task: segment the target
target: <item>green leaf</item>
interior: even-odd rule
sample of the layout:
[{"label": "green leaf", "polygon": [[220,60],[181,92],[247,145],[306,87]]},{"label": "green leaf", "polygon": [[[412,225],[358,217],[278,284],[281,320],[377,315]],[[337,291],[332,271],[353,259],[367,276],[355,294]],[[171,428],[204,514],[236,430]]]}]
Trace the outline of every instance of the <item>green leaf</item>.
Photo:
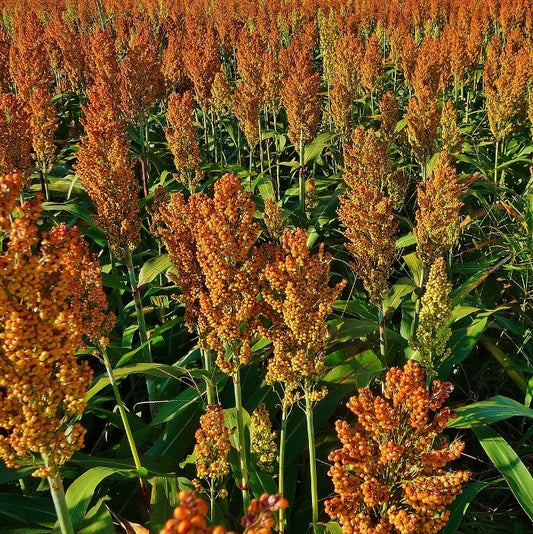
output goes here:
[{"label": "green leaf", "polygon": [[342,528],[337,522],[331,521],[324,525],[325,529],[325,533],[330,534],[342,534]]},{"label": "green leaf", "polygon": [[148,260],[142,267],[139,274],[138,287],[142,287],[144,285],[149,283],[154,280],[157,276],[167,271],[172,265],[172,264],[167,254],[163,254],[155,258]]},{"label": "green leaf", "polygon": [[113,520],[108,509],[107,508],[104,503],[104,499],[100,499],[96,505],[89,510],[85,517],[77,534],[114,534],[115,530],[114,529]]},{"label": "green leaf", "polygon": [[328,143],[335,134],[331,132],[324,132],[315,138],[304,150],[304,164],[308,164],[318,158],[321,154],[323,150],[328,144]]},{"label": "green leaf", "polygon": [[33,497],[9,493],[7,494],[0,494],[0,524],[12,523],[26,525],[39,525],[52,528],[56,522],[57,518],[50,498]]},{"label": "green leaf", "polygon": [[533,477],[529,471],[513,449],[498,433],[489,427],[485,426],[473,427],[473,430],[485,451],[495,466],[502,474],[506,480],[511,490],[526,513],[533,521]]},{"label": "green leaf", "polygon": [[454,410],[458,417],[448,422],[448,427],[459,428],[469,428],[480,425],[489,424],[517,416],[533,418],[533,410],[528,408],[514,400],[507,397],[499,395],[487,400],[475,403]]},{"label": "green leaf", "polygon": [[102,480],[112,475],[130,473],[135,471],[103,467],[95,467],[86,472],[79,477],[71,484],[66,493],[66,499],[75,532],[80,528],[88,506],[95,493],[96,488]]},{"label": "green leaf", "polygon": [[178,505],[178,500],[177,495],[178,491],[177,486],[177,481],[175,477],[156,477],[151,481],[152,487],[152,491],[150,503],[151,514],[150,515],[150,523],[151,531],[158,532],[163,526],[166,520],[172,516],[173,509]]},{"label": "green leaf", "polygon": [[[194,369],[190,370],[183,367],[177,367],[169,365],[150,362],[151,363],[138,363],[134,365],[119,368],[113,370],[113,375],[116,380],[134,374],[138,374],[155,377],[166,378],[173,378],[180,379],[185,375],[194,378],[199,378],[205,375],[206,371],[199,369]],[[109,385],[110,381],[108,375],[101,375],[95,382],[91,388],[87,392],[86,397],[87,401],[100,391]]]},{"label": "green leaf", "polygon": [[415,252],[403,256],[403,259],[410,270],[412,274],[414,282],[419,287],[421,287],[423,278],[423,263],[422,261]]},{"label": "green leaf", "polygon": [[466,487],[462,492],[449,507],[451,511],[450,517],[445,527],[441,532],[441,534],[454,534],[459,526],[468,507],[480,491],[496,482],[497,481],[487,482],[481,482],[479,481]]}]

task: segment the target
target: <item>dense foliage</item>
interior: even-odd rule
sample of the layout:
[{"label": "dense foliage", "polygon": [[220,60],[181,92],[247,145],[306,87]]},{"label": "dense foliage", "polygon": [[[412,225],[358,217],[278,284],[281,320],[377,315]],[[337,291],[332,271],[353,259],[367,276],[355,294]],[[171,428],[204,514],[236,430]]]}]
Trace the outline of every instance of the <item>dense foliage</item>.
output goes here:
[{"label": "dense foliage", "polygon": [[527,0],[319,0],[315,1],[175,0],[0,0],[0,531],[13,534],[146,532],[187,533],[380,533],[526,532],[533,519],[532,445],[533,333],[533,8]]}]

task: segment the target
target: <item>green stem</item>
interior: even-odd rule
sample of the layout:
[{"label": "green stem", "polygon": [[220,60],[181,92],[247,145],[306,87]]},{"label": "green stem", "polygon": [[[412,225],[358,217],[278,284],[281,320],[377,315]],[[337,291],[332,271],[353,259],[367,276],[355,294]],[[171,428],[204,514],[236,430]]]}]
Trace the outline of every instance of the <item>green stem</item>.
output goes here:
[{"label": "green stem", "polygon": [[317,483],[316,460],[316,456],[314,432],[314,427],[312,403],[309,390],[306,386],[305,393],[305,410],[307,427],[310,471],[311,494],[312,504],[312,521],[315,525],[318,521],[318,494]]},{"label": "green stem", "polygon": [[305,190],[304,167],[304,161],[303,138],[303,134],[301,131],[300,135],[299,152],[299,165],[300,163],[299,172],[299,206],[301,210],[305,213]]},{"label": "green stem", "polygon": [[387,360],[386,352],[387,354],[386,341],[385,318],[385,313],[383,303],[378,310],[379,330],[380,352],[382,359],[382,361],[385,365]]},{"label": "green stem", "polygon": [[[148,341],[147,329],[138,286],[131,254],[129,250],[127,250],[125,259],[130,283],[134,300],[134,304],[136,315],[142,345],[142,351],[144,362],[152,362],[152,358],[150,344],[146,342]],[[155,400],[155,389],[153,380],[151,378],[147,378],[147,386],[149,401]],[[150,409],[153,416],[154,411],[154,406],[150,403]]]},{"label": "green stem", "polygon": [[213,370],[210,351],[208,349],[200,347],[201,352],[204,365],[204,369],[207,371],[208,375],[205,380],[206,384],[207,401],[209,405],[215,404],[215,394],[213,382]]},{"label": "green stem", "polygon": [[142,469],[142,466],[135,442],[120,393],[119,389],[113,374],[112,366],[107,353],[106,347],[100,344],[99,348],[115,398],[119,412],[130,448],[135,465],[137,470]]},{"label": "green stem", "polygon": [[246,454],[243,414],[242,397],[240,377],[240,371],[238,367],[233,377],[235,401],[237,416],[237,450],[240,461],[241,475],[240,485],[243,497],[244,512],[246,513],[250,500],[249,498],[248,481],[248,474]]},{"label": "green stem", "polygon": [[42,456],[45,463],[46,467],[50,467],[57,473],[53,476],[47,477],[48,482],[55,510],[58,518],[60,530],[62,534],[74,534],[74,531],[65,496],[65,494],[61,478],[52,459],[43,453]]},{"label": "green stem", "polygon": [[[284,479],[285,457],[288,415],[287,408],[283,400],[279,448],[279,459],[278,482],[278,493],[282,496],[284,496]],[[279,533],[284,534],[285,526],[285,509],[279,509]]]},{"label": "green stem", "polygon": [[499,147],[499,141],[497,138],[495,141],[495,150],[494,171],[494,182],[497,186],[498,182],[498,167]]}]

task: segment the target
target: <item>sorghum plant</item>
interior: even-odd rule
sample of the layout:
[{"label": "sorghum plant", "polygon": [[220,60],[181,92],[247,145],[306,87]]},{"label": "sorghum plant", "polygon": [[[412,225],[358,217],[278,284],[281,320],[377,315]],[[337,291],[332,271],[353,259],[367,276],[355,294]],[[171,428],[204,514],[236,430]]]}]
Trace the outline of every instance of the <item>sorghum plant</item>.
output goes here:
[{"label": "sorghum plant", "polygon": [[443,469],[449,461],[459,458],[464,446],[463,442],[456,440],[450,443],[445,439],[436,442],[452,415],[450,408],[441,408],[453,389],[449,382],[433,381],[430,392],[426,389],[424,369],[410,359],[403,369],[391,368],[387,374],[381,395],[374,395],[368,387],[359,389],[358,395],[351,398],[347,406],[358,418],[353,426],[342,420],[337,421],[336,428],[343,447],[331,453],[329,457],[333,464],[329,472],[334,484],[336,496],[325,502],[327,514],[341,523],[343,534],[386,533],[411,534],[434,533],[443,528],[449,519],[450,511],[446,508],[462,490],[462,484],[468,480],[470,473],[463,471],[453,472]]}]

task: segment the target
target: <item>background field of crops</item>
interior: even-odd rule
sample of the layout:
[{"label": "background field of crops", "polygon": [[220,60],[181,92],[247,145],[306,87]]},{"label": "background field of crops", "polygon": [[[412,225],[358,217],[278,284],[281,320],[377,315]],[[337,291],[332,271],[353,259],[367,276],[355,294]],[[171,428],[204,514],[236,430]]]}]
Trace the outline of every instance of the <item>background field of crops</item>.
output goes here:
[{"label": "background field of crops", "polygon": [[[214,364],[217,354],[197,339],[202,327],[191,327],[174,263],[188,244],[172,228],[165,239],[159,214],[162,187],[187,199],[196,192],[212,197],[215,185],[227,172],[236,175],[254,203],[253,220],[259,227],[257,244],[279,244],[283,228],[305,230],[309,251],[330,253],[329,288],[346,280],[326,320],[328,339],[324,368],[316,387],[327,386],[328,394],[314,408],[320,529],[336,534],[341,529],[325,513],[322,502],[333,495],[327,454],[339,447],[334,421],[351,420],[345,402],[362,387],[375,387],[389,369],[421,356],[416,334],[430,267],[437,256],[444,256],[450,286],[451,316],[438,328],[451,332],[444,351],[432,363],[435,377],[454,383],[448,404],[458,415],[444,432],[448,440],[463,439],[466,450],[452,467],[472,472],[443,532],[530,533],[533,510],[532,448],[533,342],[533,8],[528,0],[371,0],[291,1],[67,0],[31,2],[1,0],[0,31],[0,175],[19,170],[25,181],[23,199],[44,195],[39,226],[45,231],[63,222],[78,227],[100,265],[110,313],[117,317],[106,348],[143,468],[137,470],[101,353],[89,342],[78,354],[94,371],[81,424],[87,429],[84,446],[60,469],[77,532],[133,532],[133,523],[157,533],[176,505],[177,490],[191,487],[196,474],[193,452],[200,416],[206,411],[208,388],[223,407],[228,428],[237,425],[233,381]],[[250,453],[249,414],[264,402],[279,438],[283,389],[264,380],[273,347],[262,334],[272,326],[266,321],[251,333],[249,363],[239,365],[251,496],[278,491],[278,473],[258,467],[258,455]],[[41,463],[37,456],[10,470],[0,463],[0,532],[34,534],[51,532],[57,519],[45,482],[30,475]],[[290,407],[284,463],[287,531],[291,534],[307,533],[312,518],[306,419],[301,400]],[[229,495],[216,500],[214,520],[238,531],[243,508],[237,480],[241,467],[232,434],[231,474],[222,482]],[[363,183],[351,221],[359,220],[358,251],[346,247],[351,235],[338,198],[352,198]],[[396,245],[384,260],[387,231]],[[166,249],[173,235],[178,243],[172,251]]]}]

